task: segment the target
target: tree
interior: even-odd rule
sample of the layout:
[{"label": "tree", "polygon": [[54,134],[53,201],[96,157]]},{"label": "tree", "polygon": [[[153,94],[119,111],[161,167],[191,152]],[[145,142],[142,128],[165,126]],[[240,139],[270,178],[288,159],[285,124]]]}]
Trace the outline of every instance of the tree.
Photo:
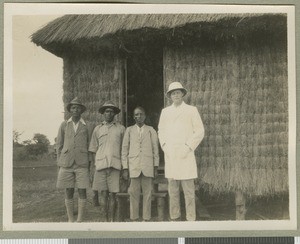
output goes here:
[{"label": "tree", "polygon": [[27,155],[26,149],[24,145],[23,144],[19,142],[20,138],[20,137],[23,133],[23,132],[21,133],[15,130],[13,130],[13,160],[20,161],[22,161],[26,159]]},{"label": "tree", "polygon": [[42,134],[38,133],[36,133],[35,135],[34,133],[33,141],[37,144],[39,144],[47,146],[47,149],[50,144],[50,142],[46,136]]},{"label": "tree", "polygon": [[34,157],[36,157],[44,155],[46,153],[48,153],[48,148],[50,144],[50,142],[46,136],[42,134],[38,133],[36,133],[33,138],[32,141],[32,143],[28,143],[26,146],[26,147],[28,154]]},{"label": "tree", "polygon": [[27,146],[33,143],[32,142],[32,141],[33,140],[29,139],[24,141],[23,140],[22,145]]},{"label": "tree", "polygon": [[21,146],[20,142],[19,144],[20,137],[23,133],[24,132],[21,133],[15,130],[13,130],[13,145],[16,146]]}]

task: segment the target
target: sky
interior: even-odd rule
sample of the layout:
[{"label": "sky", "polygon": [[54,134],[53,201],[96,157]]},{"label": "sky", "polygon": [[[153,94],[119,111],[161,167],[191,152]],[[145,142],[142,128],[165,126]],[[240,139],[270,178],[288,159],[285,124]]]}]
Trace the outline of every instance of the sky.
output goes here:
[{"label": "sky", "polygon": [[13,16],[13,96],[13,129],[21,133],[20,142],[28,139],[32,139],[35,133],[45,134],[53,145],[60,124],[63,120],[63,115],[64,107],[62,98],[63,94],[63,60],[31,42],[30,35],[52,20],[60,16],[47,15],[43,16],[23,15]]}]

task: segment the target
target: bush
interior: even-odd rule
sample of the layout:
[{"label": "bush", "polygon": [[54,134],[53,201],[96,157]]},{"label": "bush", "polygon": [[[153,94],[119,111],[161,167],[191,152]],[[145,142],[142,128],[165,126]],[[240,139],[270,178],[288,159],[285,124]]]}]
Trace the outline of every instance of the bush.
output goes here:
[{"label": "bush", "polygon": [[33,143],[26,145],[27,150],[29,155],[30,155],[34,156],[39,157],[47,153],[48,153],[48,148],[50,144],[49,140],[48,139],[45,135],[37,133],[36,133],[33,138]]},{"label": "bush", "polygon": [[26,146],[19,147],[21,146],[18,146],[13,148],[13,161],[24,161],[28,159],[29,158],[28,155],[27,151],[25,147]]},{"label": "bush", "polygon": [[[14,139],[13,144],[13,160],[16,161],[23,161],[28,159],[32,160],[36,160],[41,159],[46,156],[48,156],[48,150],[50,143],[50,142],[46,136],[42,134],[36,133],[33,138],[32,140],[27,140],[20,144],[17,139]],[[17,133],[14,133],[14,137],[15,135]]]}]

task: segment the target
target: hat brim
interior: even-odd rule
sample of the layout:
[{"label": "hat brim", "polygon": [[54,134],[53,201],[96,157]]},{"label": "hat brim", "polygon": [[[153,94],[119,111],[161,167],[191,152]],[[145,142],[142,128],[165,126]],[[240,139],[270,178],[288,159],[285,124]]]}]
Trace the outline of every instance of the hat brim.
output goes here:
[{"label": "hat brim", "polygon": [[67,111],[70,112],[70,109],[72,105],[78,105],[82,107],[83,109],[82,113],[86,111],[86,107],[84,105],[77,103],[71,103],[67,105]]},{"label": "hat brim", "polygon": [[169,99],[171,94],[171,93],[176,90],[181,90],[183,93],[183,97],[187,94],[187,90],[184,88],[177,88],[167,91],[166,95]]},{"label": "hat brim", "polygon": [[103,114],[107,108],[110,108],[114,110],[115,112],[115,114],[119,114],[121,110],[118,108],[117,107],[108,105],[107,107],[106,105],[101,107],[100,107],[98,111],[100,114]]}]

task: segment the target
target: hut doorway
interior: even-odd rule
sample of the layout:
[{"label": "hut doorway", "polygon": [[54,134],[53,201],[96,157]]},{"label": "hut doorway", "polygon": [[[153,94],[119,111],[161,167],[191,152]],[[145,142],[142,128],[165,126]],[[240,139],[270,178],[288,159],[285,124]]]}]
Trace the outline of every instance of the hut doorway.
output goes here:
[{"label": "hut doorway", "polygon": [[140,49],[129,56],[126,63],[126,84],[125,89],[126,107],[125,122],[126,126],[130,126],[134,124],[133,113],[134,108],[138,106],[143,107],[146,111],[147,116],[146,120],[146,124],[152,126],[157,130],[158,123],[161,110],[164,106],[164,95],[163,72],[163,53],[162,48],[155,46],[148,46]]}]

